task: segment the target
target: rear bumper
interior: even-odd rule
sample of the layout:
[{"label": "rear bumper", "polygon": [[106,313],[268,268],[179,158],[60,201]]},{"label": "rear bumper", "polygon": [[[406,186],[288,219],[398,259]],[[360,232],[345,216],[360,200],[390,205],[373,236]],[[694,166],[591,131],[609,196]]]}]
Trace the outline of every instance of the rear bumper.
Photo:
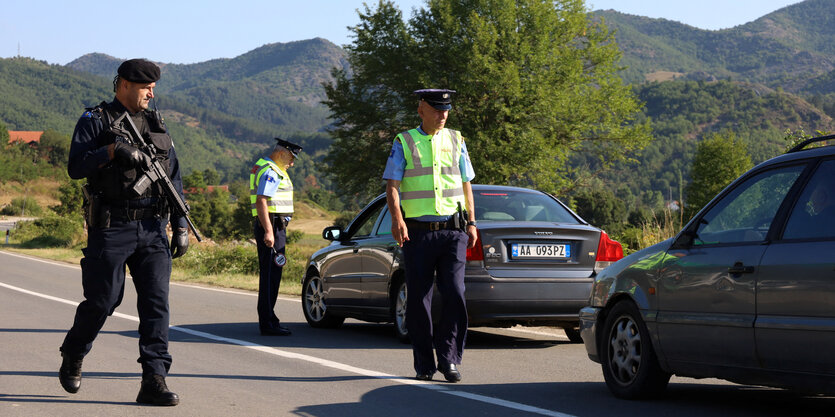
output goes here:
[{"label": "rear bumper", "polygon": [[593,279],[505,279],[471,280],[469,276],[464,288],[470,325],[495,326],[503,327],[517,324],[543,326],[577,326],[579,310],[587,304]]},{"label": "rear bumper", "polygon": [[579,311],[580,329],[580,333],[583,340],[588,355],[591,360],[600,363],[599,354],[597,344],[597,331],[598,317],[602,309],[600,308],[586,306]]}]

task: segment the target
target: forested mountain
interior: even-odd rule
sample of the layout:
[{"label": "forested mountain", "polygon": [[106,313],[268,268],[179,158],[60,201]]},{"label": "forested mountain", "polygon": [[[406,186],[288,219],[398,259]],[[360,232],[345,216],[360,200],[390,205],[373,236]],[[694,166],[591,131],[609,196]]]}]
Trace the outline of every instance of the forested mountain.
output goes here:
[{"label": "forested mountain", "polygon": [[611,10],[593,12],[595,16],[602,19],[609,28],[616,30],[616,39],[623,53],[624,80],[632,83],[680,77],[697,80],[730,79],[764,84],[773,88],[781,87],[787,91],[804,94],[825,94],[835,92],[835,84],[831,81],[835,67],[835,3],[830,0],[807,0],[778,10],[746,24],[723,30],[704,30],[673,21],[625,14]]},{"label": "forested mountain", "polygon": [[[172,64],[160,63],[162,77],[157,88],[160,95],[176,99],[197,108],[217,111],[227,115],[256,121],[276,127],[291,126],[300,131],[311,132],[321,131],[327,124],[327,111],[319,102],[325,98],[321,83],[331,79],[330,69],[347,67],[343,50],[325,39],[317,38],[298,42],[268,44],[232,59],[217,59],[195,64]],[[96,53],[83,56],[66,65],[71,68],[111,78],[122,61],[131,57],[116,58]],[[236,135],[234,131],[226,134]]]}]

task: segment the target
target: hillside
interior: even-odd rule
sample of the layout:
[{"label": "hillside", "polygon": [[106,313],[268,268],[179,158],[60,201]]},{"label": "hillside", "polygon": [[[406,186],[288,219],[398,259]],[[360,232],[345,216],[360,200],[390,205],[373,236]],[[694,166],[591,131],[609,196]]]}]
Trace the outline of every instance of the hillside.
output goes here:
[{"label": "hillside", "polygon": [[[262,122],[275,127],[292,126],[301,131],[310,132],[321,131],[327,124],[327,111],[320,103],[325,97],[321,83],[332,80],[331,69],[348,67],[343,50],[325,39],[318,38],[298,42],[268,44],[231,59],[217,59],[195,64],[172,64],[160,63],[162,77],[157,87],[160,94],[201,109],[220,112],[226,115]],[[105,77],[112,78],[123,59],[92,52],[68,63],[67,67]]]},{"label": "hillside", "polygon": [[835,86],[830,83],[817,81],[821,78],[832,78],[831,73],[835,68],[835,2],[828,0],[807,0],[773,12],[754,21],[733,28],[715,31],[704,30],[673,21],[625,14],[611,10],[595,11],[593,15],[602,19],[609,28],[616,30],[616,39],[623,53],[622,64],[628,68],[622,73],[626,82],[640,83],[664,74],[676,74],[687,79],[698,80],[730,79],[764,84],[772,88],[781,87],[787,91],[805,94],[823,94],[835,92]]}]

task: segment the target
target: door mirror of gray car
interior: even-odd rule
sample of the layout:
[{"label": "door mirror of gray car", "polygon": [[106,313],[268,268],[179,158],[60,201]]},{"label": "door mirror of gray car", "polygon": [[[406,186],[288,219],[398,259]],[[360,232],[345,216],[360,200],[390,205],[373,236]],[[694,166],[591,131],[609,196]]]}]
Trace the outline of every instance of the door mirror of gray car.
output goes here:
[{"label": "door mirror of gray car", "polygon": [[322,237],[327,240],[332,241],[336,241],[340,240],[340,236],[342,235],[342,231],[341,227],[337,226],[329,226],[324,229],[322,233]]}]

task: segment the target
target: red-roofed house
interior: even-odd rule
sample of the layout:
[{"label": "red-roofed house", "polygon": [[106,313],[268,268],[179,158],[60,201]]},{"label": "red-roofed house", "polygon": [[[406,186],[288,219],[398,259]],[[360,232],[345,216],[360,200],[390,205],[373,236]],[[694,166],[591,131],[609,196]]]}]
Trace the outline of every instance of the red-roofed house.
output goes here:
[{"label": "red-roofed house", "polygon": [[19,142],[31,144],[33,143],[38,143],[44,131],[8,131],[9,135],[9,143]]}]

